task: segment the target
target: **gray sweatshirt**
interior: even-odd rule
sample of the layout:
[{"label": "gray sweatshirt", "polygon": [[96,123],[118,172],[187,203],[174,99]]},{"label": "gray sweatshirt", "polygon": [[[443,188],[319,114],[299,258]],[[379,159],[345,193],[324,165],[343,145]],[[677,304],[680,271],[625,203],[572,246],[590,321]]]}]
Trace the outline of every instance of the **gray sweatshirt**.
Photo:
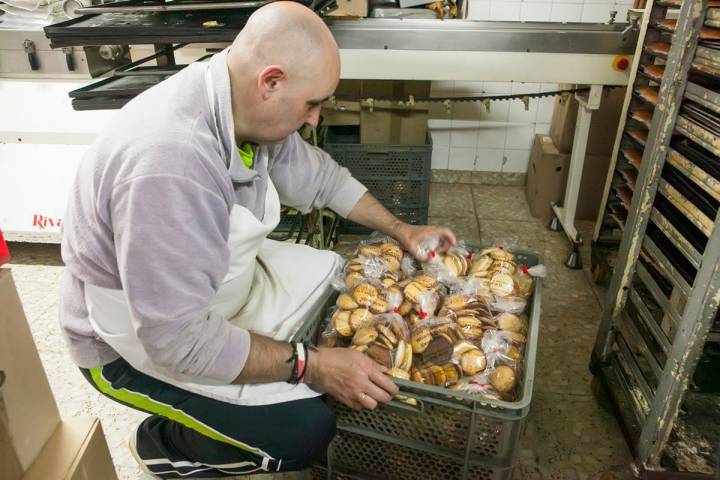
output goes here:
[{"label": "gray sweatshirt", "polygon": [[[315,207],[327,207],[346,217],[367,189],[323,151],[307,144],[295,133],[281,143],[268,146],[269,159],[247,168],[239,156],[235,143],[226,50],[205,63],[193,64],[132,100],[116,116],[89,149],[79,166],[65,215],[61,255],[67,267],[61,283],[60,322],[72,357],[79,367],[90,368],[102,366],[120,357],[94,333],[88,319],[84,293],[84,284],[124,290],[130,303],[139,338],[150,359],[161,367],[182,374],[230,382],[241,372],[249,352],[249,332],[232,325],[208,307],[229,267],[229,215],[234,203],[246,207],[262,220],[268,177],[274,182],[282,203],[306,212]],[[213,99],[208,97],[204,78],[207,69],[211,70],[214,89]],[[209,101],[215,104],[215,116],[210,112]]]}]

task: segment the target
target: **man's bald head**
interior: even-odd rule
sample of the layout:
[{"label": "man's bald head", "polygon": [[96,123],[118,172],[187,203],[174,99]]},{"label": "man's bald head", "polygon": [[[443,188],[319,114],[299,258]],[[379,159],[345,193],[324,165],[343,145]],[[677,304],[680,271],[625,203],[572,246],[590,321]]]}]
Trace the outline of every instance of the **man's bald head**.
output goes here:
[{"label": "man's bald head", "polygon": [[230,50],[229,61],[231,68],[235,62],[244,64],[246,68],[250,65],[260,70],[269,65],[277,64],[286,67],[290,76],[314,77],[318,67],[329,64],[339,71],[339,58],[337,45],[331,33],[323,21],[311,10],[298,3],[290,1],[281,1],[271,3],[255,11],[249,18],[245,26],[236,38]]},{"label": "man's bald head", "polygon": [[322,20],[311,10],[295,2],[281,1],[266,5],[252,14],[230,48],[227,61],[230,77],[234,120],[237,140],[252,141],[259,143],[279,142],[306,124],[316,126],[319,120],[320,106],[324,100],[333,94],[339,80],[340,64],[338,48],[332,34]]}]

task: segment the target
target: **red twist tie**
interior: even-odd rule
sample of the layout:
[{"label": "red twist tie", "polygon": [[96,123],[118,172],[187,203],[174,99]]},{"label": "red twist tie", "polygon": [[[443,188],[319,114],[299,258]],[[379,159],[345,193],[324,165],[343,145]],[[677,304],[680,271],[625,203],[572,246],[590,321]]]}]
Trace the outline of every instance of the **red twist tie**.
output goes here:
[{"label": "red twist tie", "polygon": [[499,245],[498,247],[500,250],[504,250],[504,246],[503,245]]},{"label": "red twist tie", "polygon": [[529,269],[528,269],[527,265],[523,264],[521,265],[521,269],[524,274],[528,274]]},{"label": "red twist tie", "polygon": [[433,250],[431,252],[430,250],[430,255],[433,259],[436,255],[436,252]]},{"label": "red twist tie", "polygon": [[472,252],[468,252],[466,256],[467,259],[470,260],[472,259],[473,255],[473,253]]},{"label": "red twist tie", "polygon": [[400,309],[399,311],[399,307],[394,307],[392,311],[394,312],[392,313],[399,313]]},{"label": "red twist tie", "polygon": [[424,311],[420,311],[419,314],[420,319],[425,319],[428,315],[428,313]]},{"label": "red twist tie", "polygon": [[477,380],[473,379],[470,383],[474,385],[477,385],[481,387],[487,387],[490,385],[486,383],[482,383]]}]

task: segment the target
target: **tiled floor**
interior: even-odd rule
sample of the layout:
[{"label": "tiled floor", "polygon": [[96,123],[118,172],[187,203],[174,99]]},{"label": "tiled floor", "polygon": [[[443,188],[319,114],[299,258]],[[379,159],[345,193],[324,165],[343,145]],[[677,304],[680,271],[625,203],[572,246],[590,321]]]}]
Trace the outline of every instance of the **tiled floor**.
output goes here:
[{"label": "tiled floor", "polygon": [[[532,406],[521,448],[520,462],[514,477],[519,480],[623,480],[631,478],[628,468],[631,457],[614,417],[597,402],[590,389],[591,376],[587,366],[601,312],[600,302],[604,293],[603,288],[593,288],[588,270],[574,271],[563,267],[569,248],[561,234],[548,231],[543,222],[530,216],[522,188],[461,184],[433,184],[431,191],[430,223],[452,227],[459,238],[469,242],[502,243],[512,247],[532,250],[543,255],[549,274],[544,283],[541,327]],[[57,324],[58,283],[62,268],[58,246],[13,244],[11,249],[14,256],[13,273],[41,356],[62,413],[66,416],[95,415],[100,416],[120,478],[125,480],[142,478],[126,447],[128,435],[144,415],[114,403],[97,394],[83,379],[68,357]],[[342,238],[338,251],[347,255],[357,243],[358,237]],[[592,222],[580,222],[579,227],[586,239],[591,238]],[[588,247],[583,247],[583,257],[588,265]]]}]

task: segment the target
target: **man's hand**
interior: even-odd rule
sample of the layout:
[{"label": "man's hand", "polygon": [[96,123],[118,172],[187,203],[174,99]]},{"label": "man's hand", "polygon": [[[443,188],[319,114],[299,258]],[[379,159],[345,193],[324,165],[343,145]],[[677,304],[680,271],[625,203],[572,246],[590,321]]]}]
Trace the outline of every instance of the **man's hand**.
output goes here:
[{"label": "man's hand", "polygon": [[438,253],[444,253],[451,247],[456,245],[457,241],[455,236],[451,229],[432,226],[419,226],[403,223],[399,221],[395,226],[393,237],[397,239],[405,250],[416,256],[420,261],[424,261],[428,260],[428,253],[420,251],[419,247],[425,242],[433,238],[439,238],[440,242],[438,249]]},{"label": "man's hand", "polygon": [[339,348],[319,348],[318,351],[311,352],[309,356],[308,372],[305,377],[306,382],[316,386],[349,407],[358,410],[365,408],[372,410],[376,408],[379,402],[386,403],[399,392],[398,388],[389,377],[383,374],[385,368],[375,362],[368,357],[358,352],[352,350]]},{"label": "man's hand", "polygon": [[[447,249],[456,244],[456,238],[450,229],[430,226],[414,226],[401,221],[381,205],[370,193],[366,192],[351,211],[347,218],[352,221],[366,226],[372,229],[377,230],[398,240],[404,249],[418,257],[418,248],[425,240],[435,237],[439,238],[441,242],[438,248],[439,253],[445,253]],[[422,262],[428,258],[417,258]]]}]

